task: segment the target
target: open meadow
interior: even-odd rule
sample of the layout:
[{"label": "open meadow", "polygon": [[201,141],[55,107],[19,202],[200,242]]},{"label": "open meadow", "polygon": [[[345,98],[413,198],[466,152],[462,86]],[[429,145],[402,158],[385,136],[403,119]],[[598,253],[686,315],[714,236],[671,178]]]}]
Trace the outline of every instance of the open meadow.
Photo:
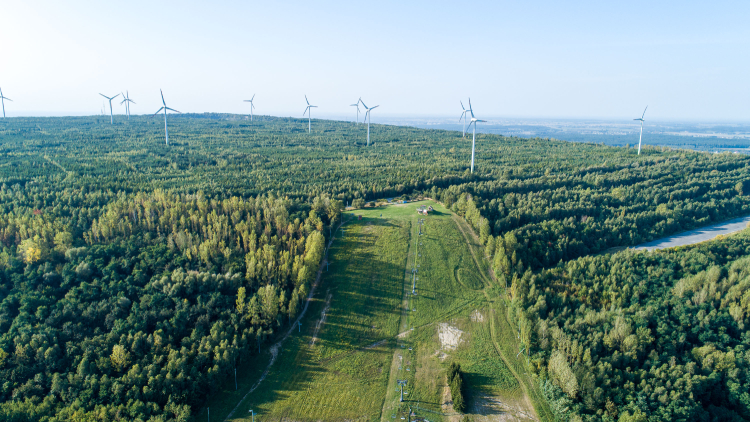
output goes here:
[{"label": "open meadow", "polygon": [[[239,400],[258,379],[259,368],[249,371],[244,386],[237,393],[226,391],[235,401],[223,399],[218,395],[210,400],[212,418],[225,417],[236,406],[231,421],[252,420],[250,410],[254,411],[256,420],[393,420],[405,417],[411,407],[414,415],[436,421],[455,419],[459,414],[453,410],[450,391],[446,383],[446,369],[451,362],[461,363],[464,372],[465,390],[469,405],[467,413],[490,420],[510,416],[519,420],[533,420],[535,413],[516,379],[504,362],[493,342],[492,311],[484,289],[492,289],[490,276],[479,269],[478,263],[484,261],[458,227],[460,219],[441,205],[430,200],[347,211],[343,217],[346,222],[337,232],[328,254],[328,264],[307,313],[299,326],[278,350],[278,356],[260,385],[243,400]],[[416,208],[431,205],[434,209],[427,217],[416,213]],[[399,380],[406,380],[404,403],[400,402]],[[206,416],[205,408],[195,419]]]}]

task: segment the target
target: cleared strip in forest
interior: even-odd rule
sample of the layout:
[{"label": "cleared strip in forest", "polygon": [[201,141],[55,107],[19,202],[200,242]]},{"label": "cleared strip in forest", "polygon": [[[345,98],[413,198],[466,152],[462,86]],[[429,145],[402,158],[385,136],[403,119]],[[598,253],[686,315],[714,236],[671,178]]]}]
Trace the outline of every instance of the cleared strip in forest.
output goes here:
[{"label": "cleared strip in forest", "polygon": [[60,169],[68,175],[72,174],[68,171],[61,165],[56,161],[50,158],[49,156],[45,155],[44,154],[43,158]]},{"label": "cleared strip in forest", "polygon": [[[494,347],[506,366],[517,380],[524,394],[524,399],[534,418],[538,420],[553,420],[553,417],[545,403],[533,386],[531,379],[524,380],[518,370],[506,356],[501,346],[497,340],[497,333],[495,324],[496,318],[496,311],[493,300],[490,297],[485,288],[482,291],[486,298],[492,316],[490,320],[491,339]],[[468,228],[465,229],[464,224],[469,225],[454,214],[453,219],[464,238],[470,251],[478,270],[482,277],[488,288],[491,285],[478,260],[475,254],[471,240],[469,236],[477,242],[479,241],[474,232]],[[507,330],[511,330],[510,326],[503,314],[497,315],[498,320],[505,323],[503,328]],[[487,270],[490,279],[497,280],[490,266]],[[543,415],[543,419],[538,418],[540,414]],[[535,399],[531,400],[532,393]],[[467,230],[471,235],[467,235]],[[502,301],[504,299],[500,298],[498,300]],[[533,405],[536,404],[539,408]]]},{"label": "cleared strip in forest", "polygon": [[[324,257],[321,261],[315,280],[311,288],[303,308],[298,317],[283,337],[270,348],[272,357],[264,372],[260,378],[242,398],[223,421],[228,421],[235,413],[240,406],[248,397],[251,393],[257,389],[268,374],[278,355],[278,352],[286,339],[291,335],[306,313],[312,300],[313,296],[322,276],[323,269],[327,262],[327,255],[331,245],[335,239],[335,235],[330,240],[326,248]],[[352,220],[350,219],[340,223],[337,227],[337,231],[343,225]]]},{"label": "cleared strip in forest", "polygon": [[[409,322],[409,316],[408,312],[409,306],[409,298],[410,290],[409,281],[412,274],[410,270],[412,263],[412,259],[416,259],[416,256],[413,257],[412,244],[413,232],[416,228],[411,218],[409,221],[409,237],[407,241],[407,255],[406,264],[404,270],[403,295],[401,310],[400,325],[404,331],[396,335],[396,339],[404,339],[412,330],[408,328]],[[385,385],[389,386],[392,385],[393,368],[395,364],[397,355],[400,351],[396,348],[391,359],[391,371],[389,374],[389,378]],[[387,412],[388,404],[387,400],[384,400],[380,415],[380,420],[387,420],[385,416]],[[417,243],[419,241],[418,236],[415,237]]]}]

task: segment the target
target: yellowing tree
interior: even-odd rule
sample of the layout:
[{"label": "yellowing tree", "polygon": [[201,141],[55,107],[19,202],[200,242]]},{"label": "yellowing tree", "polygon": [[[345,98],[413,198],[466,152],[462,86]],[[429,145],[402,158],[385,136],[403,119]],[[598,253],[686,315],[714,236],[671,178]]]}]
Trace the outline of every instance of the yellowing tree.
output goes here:
[{"label": "yellowing tree", "polygon": [[118,371],[120,371],[126,367],[129,363],[129,354],[122,345],[116,345],[113,347],[113,351],[110,357],[110,359],[114,367]]},{"label": "yellowing tree", "polygon": [[240,287],[237,294],[236,305],[237,312],[241,317],[244,313],[246,296],[246,291],[245,287]]},{"label": "yellowing tree", "polygon": [[41,259],[41,249],[33,239],[25,239],[19,246],[19,250],[22,255],[24,260],[27,264],[35,262]]}]

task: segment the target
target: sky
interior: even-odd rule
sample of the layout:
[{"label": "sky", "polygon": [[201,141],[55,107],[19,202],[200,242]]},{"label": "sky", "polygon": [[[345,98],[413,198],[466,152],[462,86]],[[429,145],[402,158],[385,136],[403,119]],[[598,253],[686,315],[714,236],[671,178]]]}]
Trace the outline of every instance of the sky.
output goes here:
[{"label": "sky", "polygon": [[[99,114],[105,101],[98,93],[110,95],[129,90],[134,114],[154,113],[161,105],[158,89],[163,89],[168,106],[183,112],[249,113],[249,105],[242,101],[255,95],[256,114],[302,117],[306,95],[314,106],[313,117],[355,116],[354,104],[360,96],[368,106],[381,105],[371,116],[374,123],[379,116],[457,116],[470,96],[477,117],[633,119],[647,106],[650,120],[750,121],[750,1],[633,1],[629,2],[477,1],[274,2],[234,1],[129,1],[125,2],[2,0],[0,32],[0,89],[14,102],[5,102],[8,116]],[[125,108],[115,101],[114,113],[122,114]]]}]

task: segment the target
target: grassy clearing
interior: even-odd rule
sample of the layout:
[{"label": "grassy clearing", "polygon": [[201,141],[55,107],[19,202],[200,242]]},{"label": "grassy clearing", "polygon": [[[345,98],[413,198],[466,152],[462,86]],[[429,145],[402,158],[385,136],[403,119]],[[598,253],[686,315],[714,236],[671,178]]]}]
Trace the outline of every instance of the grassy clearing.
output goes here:
[{"label": "grassy clearing", "polygon": [[[402,324],[411,330],[398,341],[392,364],[387,394],[381,421],[399,420],[411,409],[418,415],[433,421],[453,420],[460,416],[444,405],[446,387],[445,372],[451,361],[459,361],[466,372],[465,383],[470,401],[470,409],[488,410],[472,404],[485,402],[488,397],[500,398],[504,401],[522,402],[523,393],[517,381],[493,346],[487,302],[484,292],[485,283],[489,283],[478,266],[482,260],[481,250],[474,252],[448,210],[433,203],[436,212],[426,217],[418,215],[414,210],[419,204],[407,206],[410,211],[402,216],[412,221],[412,242],[406,280],[407,285],[408,311],[403,313]],[[416,295],[411,295],[411,268],[414,261],[418,266]],[[399,402],[399,390],[396,382],[400,379],[408,380],[404,404]],[[451,334],[455,345],[442,344]],[[426,220],[420,231],[417,221],[422,218]],[[480,258],[475,260],[472,251]]]},{"label": "grassy clearing", "polygon": [[[455,421],[458,417],[446,403],[445,371],[453,360],[462,364],[470,413],[498,414],[492,400],[499,400],[525,410],[524,393],[531,385],[520,384],[513,374],[523,373],[508,367],[499,352],[504,350],[492,339],[501,323],[491,306],[496,298],[481,245],[460,226],[464,222],[438,204],[424,201],[420,203],[401,204],[350,211],[355,217],[344,228],[345,235],[335,241],[330,251],[330,267],[320,284],[299,334],[288,339],[263,384],[241,405],[234,420],[249,420],[248,409],[254,409],[257,420],[363,420],[400,421],[409,408],[431,421]],[[416,214],[415,208],[430,203],[436,210],[427,217]],[[398,379],[407,380],[405,403],[399,401]],[[411,294],[415,266],[417,270],[416,295]],[[517,347],[515,340],[503,338],[510,348]],[[417,222],[422,218],[426,219],[421,229]],[[326,308],[325,323],[319,323]]]},{"label": "grassy clearing", "polygon": [[[375,420],[379,418],[388,377],[395,337],[398,333],[406,252],[409,234],[407,222],[375,218],[356,219],[345,226],[343,237],[335,241],[329,252],[330,269],[325,273],[299,335],[288,339],[264,383],[243,403],[234,420],[247,420],[251,408],[259,415],[255,420],[277,420],[283,418],[295,420],[335,420],[348,419]],[[328,297],[330,301],[323,324],[319,325]],[[314,345],[310,345],[317,326],[319,326]]]},{"label": "grassy clearing", "polygon": [[[538,384],[528,373],[527,364],[523,355],[519,355],[519,342],[512,327],[506,318],[507,312],[505,305],[505,288],[498,283],[490,269],[489,262],[485,259],[480,259],[483,254],[483,249],[478,240],[466,221],[454,216],[457,225],[464,236],[476,260],[477,265],[482,268],[481,275],[489,287],[484,290],[489,308],[489,312],[491,336],[495,350],[503,360],[505,367],[509,369],[520,384],[520,388],[530,402],[526,404],[526,408],[533,406],[536,416],[543,421],[553,421],[554,417],[546,401],[539,390]],[[521,404],[518,408],[522,408],[524,404]],[[493,277],[492,283],[488,280]],[[483,403],[475,403],[476,406]]]}]

